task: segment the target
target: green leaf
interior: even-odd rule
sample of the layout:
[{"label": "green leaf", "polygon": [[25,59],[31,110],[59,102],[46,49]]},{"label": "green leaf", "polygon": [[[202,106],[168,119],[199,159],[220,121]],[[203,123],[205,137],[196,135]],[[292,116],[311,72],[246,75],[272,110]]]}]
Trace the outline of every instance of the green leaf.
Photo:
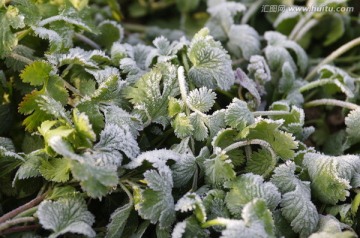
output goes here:
[{"label": "green leaf", "polygon": [[198,113],[194,112],[196,113],[191,113],[189,117],[190,122],[193,128],[193,136],[195,140],[200,141],[204,141],[208,136],[208,128],[206,127],[207,117],[204,117]]},{"label": "green leaf", "polygon": [[338,13],[333,13],[332,15],[331,13],[330,28],[331,29],[330,31],[326,36],[326,38],[324,42],[323,43],[324,46],[326,46],[330,45],[335,42],[342,37],[345,32],[345,21],[342,16]]},{"label": "green leaf", "polygon": [[221,218],[215,219],[215,223],[218,223],[226,227],[222,232],[222,238],[236,238],[257,237],[261,238],[270,237],[274,237],[274,223],[271,212],[267,208],[265,201],[261,199],[255,199],[244,206],[242,214],[243,220],[233,220]]},{"label": "green leaf", "polygon": [[175,225],[171,235],[172,238],[191,238],[195,237],[202,238],[208,238],[210,233],[208,229],[203,229],[195,216],[194,215],[187,218],[183,221],[178,223]]},{"label": "green leaf", "polygon": [[[237,141],[238,132],[236,130],[228,128],[229,129],[224,129],[219,132],[213,139],[212,141],[212,145],[215,149],[215,147],[219,147],[222,149],[224,149]],[[242,149],[235,149],[226,153],[226,154],[231,160],[235,167],[236,166],[241,166],[245,161],[245,157]]]},{"label": "green leaf", "polygon": [[356,109],[351,111],[350,112],[345,119],[346,131],[346,133],[350,143],[353,144],[360,142],[360,132],[358,122],[359,124],[360,118],[360,109]]},{"label": "green leaf", "polygon": [[110,50],[114,42],[121,42],[124,36],[124,31],[122,27],[114,21],[104,20],[106,21],[102,21],[98,26],[98,30],[101,32],[96,36],[96,41],[102,46],[103,46],[108,50]]},{"label": "green leaf", "polygon": [[52,67],[48,62],[44,61],[35,61],[31,64],[27,65],[20,75],[21,79],[26,83],[30,83],[30,85],[34,86],[38,86],[42,85],[46,82],[47,82],[53,69],[52,68]]},{"label": "green leaf", "polygon": [[248,173],[253,173],[258,175],[262,175],[264,177],[268,177],[274,169],[277,163],[277,161],[273,159],[270,153],[265,149],[261,149],[251,154],[251,159],[247,160],[245,170]]},{"label": "green leaf", "polygon": [[204,161],[205,173],[205,178],[206,182],[211,184],[217,187],[222,186],[222,184],[226,181],[234,179],[236,175],[234,170],[233,169],[234,166],[228,156],[221,151],[215,153],[217,153],[217,154],[215,158],[211,159],[207,159]]},{"label": "green leaf", "polygon": [[181,1],[183,0],[178,0],[176,1],[177,7],[180,11],[180,12],[184,13],[188,13],[196,9],[198,6],[200,2],[200,0],[189,0]]},{"label": "green leaf", "polygon": [[22,164],[20,166],[17,171],[15,176],[14,181],[16,181],[16,179],[25,179],[29,178],[36,177],[40,176],[39,169],[41,163],[41,159],[43,159],[39,156],[34,154],[30,154],[26,156],[25,157],[25,162]]},{"label": "green leaf", "polygon": [[226,204],[230,212],[236,217],[240,217],[244,207],[247,203],[252,201],[255,198],[260,198],[264,199],[267,205],[270,210],[274,210],[280,202],[281,196],[276,186],[269,182],[265,182],[261,176],[249,173],[236,178],[234,181],[230,181],[225,183],[225,187],[230,189],[225,198]]},{"label": "green leaf", "polygon": [[234,83],[235,77],[232,68],[230,57],[227,53],[223,48],[220,43],[215,41],[212,37],[208,35],[209,32],[207,28],[204,28],[197,33],[194,37],[190,45],[188,52],[188,56],[190,60],[193,65],[189,71],[189,78],[199,87],[205,86],[211,89],[217,88],[218,87],[225,90],[229,89]]},{"label": "green leaf", "polygon": [[256,30],[248,25],[232,25],[228,33],[229,40],[227,44],[229,51],[237,57],[242,57],[247,60],[249,60],[251,56],[260,54],[260,38]]},{"label": "green leaf", "polygon": [[82,188],[90,197],[95,198],[100,198],[105,195],[112,190],[112,188],[118,184],[118,177],[116,171],[113,167],[95,166],[90,164],[80,163],[77,161],[71,161],[71,170],[72,174],[76,180],[80,181],[80,184]]},{"label": "green leaf", "polygon": [[6,8],[1,8],[0,11],[0,22],[2,23],[0,29],[1,33],[0,40],[0,58],[3,58],[12,51],[13,48],[17,45],[18,41],[18,40],[16,36],[12,31],[12,29],[19,29],[25,27],[24,20],[24,16],[19,14],[19,9],[11,5]]},{"label": "green leaf", "polygon": [[255,120],[253,115],[248,108],[247,103],[236,98],[234,98],[231,104],[229,104],[225,113],[225,122],[230,126],[235,129],[237,129],[240,131],[246,127],[248,125],[249,125],[253,124]]},{"label": "green leaf", "polygon": [[270,144],[272,148],[278,156],[285,160],[293,158],[295,154],[294,150],[298,148],[298,143],[291,134],[282,131],[278,129],[283,122],[284,121],[275,121],[264,119],[260,119],[255,123],[247,127],[241,132],[240,137],[248,139],[260,139],[266,141]]},{"label": "green leaf", "polygon": [[54,232],[48,238],[54,238],[66,233],[75,233],[85,235],[89,237],[95,237],[96,233],[91,227],[94,222],[94,217],[87,209],[86,203],[83,199],[79,198],[64,198],[54,202],[47,200],[43,201],[39,206],[37,213],[40,223],[42,227],[48,230],[52,230]]},{"label": "green leaf", "polygon": [[57,158],[54,158],[49,160],[43,159],[41,160],[41,164],[39,168],[39,171],[44,178],[49,181],[58,182],[60,183],[68,181],[70,177],[70,172],[71,164],[70,160],[65,158],[61,159]]},{"label": "green leaf", "polygon": [[207,217],[205,208],[202,201],[199,196],[195,193],[187,193],[182,197],[178,200],[175,206],[175,210],[178,211],[183,212],[181,213],[192,211],[194,212],[194,214],[200,223],[204,223],[206,221]]},{"label": "green leaf", "polygon": [[197,167],[196,160],[194,156],[190,154],[185,155],[181,160],[177,160],[175,164],[171,166],[171,168],[173,175],[174,187],[181,187],[187,184],[195,174]]},{"label": "green leaf", "polygon": [[73,111],[73,119],[76,132],[77,139],[80,141],[80,145],[90,147],[92,144],[96,139],[96,135],[93,130],[88,117],[85,113],[81,113],[76,107]]},{"label": "green leaf", "polygon": [[133,87],[127,88],[126,95],[134,105],[137,112],[139,112],[145,122],[155,122],[160,124],[165,127],[168,123],[167,110],[169,101],[169,97],[174,97],[179,95],[179,89],[176,72],[176,67],[169,63],[164,63],[158,64],[151,71],[140,78]]},{"label": "green leaf", "polygon": [[358,236],[355,233],[350,230],[342,231],[344,224],[340,223],[336,218],[330,215],[326,215],[326,216],[321,215],[320,218],[319,224],[319,228],[317,232],[312,234],[309,238],[354,238]]},{"label": "green leaf", "polygon": [[177,137],[181,139],[185,138],[192,135],[194,130],[194,128],[190,121],[189,117],[186,116],[185,113],[179,113],[171,123],[172,127],[174,128],[174,132]]},{"label": "green leaf", "polygon": [[334,157],[335,156],[328,156],[317,153],[306,153],[304,156],[303,165],[307,168],[311,181],[311,187],[314,194],[317,198],[324,203],[334,205],[340,201],[344,201],[349,195],[349,190],[351,187],[351,182],[356,173],[359,173],[360,161],[359,157],[354,155],[346,155]]},{"label": "green leaf", "polygon": [[124,229],[129,217],[131,212],[133,209],[133,204],[134,203],[130,202],[123,206],[118,208],[112,213],[110,218],[110,222],[107,226],[107,231],[106,238],[114,238],[121,237],[123,233]]},{"label": "green leaf", "polygon": [[144,173],[144,177],[146,181],[149,188],[141,191],[140,199],[135,201],[135,208],[143,219],[149,220],[149,221],[154,224],[159,221],[160,228],[170,227],[175,220],[175,209],[174,200],[171,193],[173,185],[172,180],[171,173],[168,171],[161,171],[149,170]]}]

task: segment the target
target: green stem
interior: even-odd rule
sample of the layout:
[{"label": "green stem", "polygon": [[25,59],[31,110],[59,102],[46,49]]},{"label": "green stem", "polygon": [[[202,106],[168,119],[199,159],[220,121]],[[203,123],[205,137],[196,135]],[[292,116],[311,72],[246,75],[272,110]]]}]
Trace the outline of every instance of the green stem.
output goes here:
[{"label": "green stem", "polygon": [[343,45],[336,50],[334,51],[317,65],[307,76],[305,79],[307,81],[311,80],[317,73],[318,69],[322,66],[326,64],[327,64],[346,52],[351,49],[359,45],[360,45],[360,37],[358,37],[347,43]]},{"label": "green stem", "polygon": [[184,65],[185,71],[187,73],[187,75],[190,69],[189,63],[187,57],[186,53],[185,52],[181,54],[182,58],[182,61]]},{"label": "green stem", "polygon": [[273,160],[276,160],[276,155],[271,146],[269,143],[263,140],[258,139],[254,139],[252,140],[244,141],[240,141],[232,144],[227,147],[224,149],[222,149],[226,152],[228,152],[232,150],[237,149],[237,148],[246,146],[251,145],[259,145],[264,148],[268,150],[269,151],[271,155]]},{"label": "green stem", "polygon": [[84,35],[77,33],[73,34],[75,35],[75,38],[81,41],[94,48],[95,49],[96,49],[100,50],[101,48],[98,44]]},{"label": "green stem", "polygon": [[37,197],[25,204],[5,214],[1,217],[0,218],[0,223],[2,223],[8,220],[25,211],[37,205],[42,202],[45,198],[46,197],[46,193],[39,196]]},{"label": "green stem", "polygon": [[217,218],[206,222],[201,225],[202,228],[208,228],[212,226],[225,226],[227,223],[227,219],[223,218]]},{"label": "green stem", "polygon": [[22,218],[18,218],[10,220],[9,220],[0,224],[0,233],[5,230],[11,227],[12,226],[23,223],[33,222],[36,221],[36,218],[32,217],[20,217]]},{"label": "green stem", "polygon": [[147,30],[147,27],[139,24],[127,23],[122,23],[122,25],[126,31],[134,32],[138,32],[143,33]]},{"label": "green stem", "polygon": [[345,108],[352,110],[355,110],[360,108],[360,106],[357,105],[353,103],[341,101],[342,100],[330,99],[320,99],[318,100],[314,100],[304,104],[304,107],[310,107],[326,105],[331,106],[337,106]]},{"label": "green stem", "polygon": [[241,24],[246,24],[249,20],[256,12],[260,7],[263,4],[264,0],[258,0],[256,1],[255,1],[245,13],[241,20]]},{"label": "green stem", "polygon": [[305,85],[300,88],[299,87],[299,92],[302,93],[306,91],[310,90],[314,88],[328,84],[332,84],[335,82],[331,79],[319,79],[321,80],[317,80],[309,83]]},{"label": "green stem", "polygon": [[294,39],[294,41],[299,42],[306,33],[310,30],[316,25],[318,24],[318,20],[314,19],[312,19],[308,21],[301,29],[297,34]]},{"label": "green stem", "polygon": [[36,224],[32,225],[18,226],[9,228],[0,233],[0,235],[4,235],[14,233],[24,232],[28,231],[32,231],[40,228],[41,226],[39,224]]},{"label": "green stem", "polygon": [[299,20],[299,21],[295,26],[291,32],[288,38],[288,39],[293,40],[294,40],[297,35],[299,32],[304,26],[311,18],[313,14],[314,13],[306,13],[304,17]]},{"label": "green stem", "polygon": [[26,64],[30,64],[34,62],[30,59],[21,55],[14,53],[10,53],[12,54],[8,55],[16,60],[23,62]]},{"label": "green stem", "polygon": [[29,32],[31,32],[31,29],[29,28],[18,32],[16,32],[16,34],[17,40],[19,41],[25,37],[27,35],[28,35]]},{"label": "green stem", "polygon": [[15,216],[14,218],[18,218],[23,217],[31,216],[37,211],[38,207],[39,206],[35,206],[31,208],[27,210],[26,210],[23,212]]},{"label": "green stem", "polygon": [[122,188],[129,198],[129,203],[133,204],[133,198],[131,192],[127,189],[125,185],[124,185],[120,182],[119,184],[121,188]]},{"label": "green stem", "polygon": [[254,111],[256,112],[252,112],[252,113],[255,117],[258,116],[278,116],[289,115],[290,113],[286,111]]}]

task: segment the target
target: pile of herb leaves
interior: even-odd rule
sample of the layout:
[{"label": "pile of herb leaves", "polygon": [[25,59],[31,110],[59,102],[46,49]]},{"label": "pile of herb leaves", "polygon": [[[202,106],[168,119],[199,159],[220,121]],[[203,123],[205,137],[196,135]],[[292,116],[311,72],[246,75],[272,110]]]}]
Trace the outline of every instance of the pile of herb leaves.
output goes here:
[{"label": "pile of herb leaves", "polygon": [[[0,0],[0,236],[12,238],[65,237],[174,237],[222,237],[226,238],[275,237],[345,238],[360,235],[360,148],[360,33],[359,2],[343,0],[259,0],[255,1],[195,0]],[[297,6],[338,10],[305,12],[286,10]]]}]

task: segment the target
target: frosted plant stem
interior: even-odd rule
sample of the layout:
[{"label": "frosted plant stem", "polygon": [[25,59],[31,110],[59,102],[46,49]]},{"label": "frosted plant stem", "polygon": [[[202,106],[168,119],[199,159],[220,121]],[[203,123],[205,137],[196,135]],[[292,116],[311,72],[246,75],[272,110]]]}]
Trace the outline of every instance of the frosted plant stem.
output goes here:
[{"label": "frosted plant stem", "polygon": [[299,21],[295,26],[291,32],[288,38],[290,40],[294,40],[297,35],[299,32],[304,26],[311,18],[313,14],[314,13],[307,13],[304,17],[299,20]]},{"label": "frosted plant stem", "polygon": [[5,214],[1,217],[0,218],[0,223],[2,223],[12,218],[26,210],[27,210],[37,205],[45,199],[46,194],[42,194],[42,195],[37,197],[25,204]]},{"label": "frosted plant stem", "polygon": [[252,140],[244,141],[240,141],[232,144],[225,148],[224,151],[227,152],[231,151],[231,150],[250,145],[259,145],[268,150],[270,153],[273,160],[276,160],[276,155],[271,146],[269,143],[263,140],[258,139],[254,139]]},{"label": "frosted plant stem", "polygon": [[79,40],[94,48],[95,49],[101,50],[100,49],[102,48],[99,45],[87,37],[81,34],[77,33],[75,33],[75,37]]},{"label": "frosted plant stem", "polygon": [[257,11],[263,3],[265,1],[263,0],[258,0],[254,2],[246,12],[242,18],[241,20],[241,24],[246,24],[250,19]]},{"label": "frosted plant stem", "polygon": [[302,93],[306,91],[310,90],[314,88],[328,84],[333,84],[334,82],[334,80],[330,79],[320,79],[322,80],[317,80],[309,83],[303,86],[299,89],[299,92]]},{"label": "frosted plant stem", "polygon": [[20,217],[22,218],[18,218],[6,221],[6,222],[0,224],[0,233],[8,228],[12,227],[11,226],[23,223],[33,222],[36,221],[36,218],[32,217]]},{"label": "frosted plant stem", "polygon": [[254,111],[256,112],[252,112],[252,113],[254,117],[261,116],[276,116],[289,115],[290,113],[286,111]]},{"label": "frosted plant stem", "polygon": [[318,24],[318,20],[314,19],[312,19],[308,21],[304,26],[298,33],[294,39],[294,41],[299,42],[305,34],[315,26]]},{"label": "frosted plant stem", "polygon": [[347,43],[343,45],[336,50],[334,51],[317,65],[315,68],[313,68],[311,72],[306,76],[305,81],[310,81],[316,74],[319,68],[324,65],[329,63],[338,57],[356,46],[360,45],[360,37],[358,37]]},{"label": "frosted plant stem", "polygon": [[320,99],[318,100],[314,100],[304,104],[304,107],[310,107],[326,105],[331,106],[337,106],[345,108],[352,110],[355,110],[360,108],[360,106],[357,105],[353,103],[341,101],[342,100],[330,99]]},{"label": "frosted plant stem", "polygon": [[295,39],[297,35],[300,31],[307,23],[311,18],[312,17],[312,13],[308,13],[304,15],[304,17],[299,20],[293,29],[288,37],[289,40],[295,40]]}]

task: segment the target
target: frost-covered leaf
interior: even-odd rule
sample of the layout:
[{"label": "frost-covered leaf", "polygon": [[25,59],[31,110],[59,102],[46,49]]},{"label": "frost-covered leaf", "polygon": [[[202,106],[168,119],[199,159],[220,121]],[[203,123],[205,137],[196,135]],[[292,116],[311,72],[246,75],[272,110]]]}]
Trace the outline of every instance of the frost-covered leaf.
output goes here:
[{"label": "frost-covered leaf", "polygon": [[108,193],[112,188],[118,184],[118,178],[116,168],[108,166],[96,166],[91,164],[81,163],[77,161],[72,161],[71,170],[72,174],[75,179],[79,181],[82,188],[90,197],[95,198],[100,198]]},{"label": "frost-covered leaf", "polygon": [[[341,69],[334,66],[329,65],[325,65],[320,68],[319,68],[318,72],[320,76],[318,80],[323,80],[330,79],[333,85],[329,84],[322,86],[331,93],[337,92],[336,88],[339,88],[341,92],[342,92],[349,98],[353,98],[355,93],[355,79],[348,74],[348,73]],[[335,85],[335,89],[333,88]]]},{"label": "frost-covered leaf", "polygon": [[[213,139],[212,141],[212,145],[214,148],[219,147],[222,149],[224,149],[234,143],[237,142],[238,131],[229,128],[219,131],[217,134]],[[229,157],[232,162],[234,166],[242,166],[245,161],[245,157],[242,149],[236,149],[229,151],[225,154]]]},{"label": "frost-covered leaf", "polygon": [[14,6],[10,5],[9,7],[0,9],[0,22],[2,23],[0,29],[1,33],[0,40],[0,58],[2,58],[11,52],[13,48],[17,45],[18,41],[17,37],[16,36],[12,31],[12,29],[17,29],[25,27],[24,18],[24,16],[19,13],[19,9]]},{"label": "frost-covered leaf", "polygon": [[181,160],[177,160],[175,164],[171,166],[172,174],[173,172],[174,187],[180,187],[186,185],[191,179],[195,174],[197,163],[196,165],[196,160],[194,156],[190,154],[185,155]]},{"label": "frost-covered leaf", "polygon": [[182,197],[178,200],[175,206],[175,210],[183,213],[185,212],[194,211],[194,213],[198,221],[202,223],[206,221],[207,217],[205,208],[201,199],[200,196],[195,193],[187,193]]},{"label": "frost-covered leaf", "polygon": [[138,167],[141,166],[144,161],[148,161],[148,162],[152,163],[153,167],[157,168],[159,170],[165,170],[169,171],[169,169],[166,163],[168,160],[172,160],[176,162],[181,160],[182,159],[184,155],[181,155],[181,154],[171,150],[164,149],[161,149],[157,150],[149,151],[141,153],[138,157],[134,159],[128,164],[124,166],[125,168],[129,169],[133,169]]},{"label": "frost-covered leaf", "polygon": [[133,159],[139,155],[140,151],[137,142],[127,126],[120,127],[114,124],[106,124],[104,129],[100,135],[100,140],[93,148],[93,150],[84,155],[88,158],[91,158],[95,164],[103,166],[113,165],[118,166],[122,163],[122,156],[120,151],[124,153],[128,158]]},{"label": "frost-covered leaf", "polygon": [[193,128],[193,136],[195,140],[200,141],[204,141],[208,136],[208,128],[206,127],[207,117],[204,117],[198,113],[194,112],[196,113],[191,113],[189,117],[191,124]]},{"label": "frost-covered leaf", "polygon": [[72,48],[65,54],[53,54],[47,55],[48,61],[55,66],[59,67],[64,65],[73,64],[79,65],[91,69],[98,68],[98,64],[104,62],[110,62],[110,57],[106,56],[104,52],[99,50],[86,51],[82,49],[77,47],[78,48]]},{"label": "frost-covered leaf", "polygon": [[343,231],[342,230],[347,227],[346,226],[345,224],[341,223],[334,217],[330,215],[321,215],[320,218],[319,224],[319,228],[316,233],[314,233],[308,238],[354,238],[358,236],[353,232],[349,230]]},{"label": "frost-covered leaf", "polygon": [[172,127],[174,128],[174,132],[177,137],[182,139],[186,137],[190,136],[193,134],[194,128],[190,121],[189,117],[186,116],[185,113],[179,113],[171,123]]},{"label": "frost-covered leaf", "polygon": [[126,96],[135,106],[136,111],[140,113],[143,119],[146,123],[155,122],[160,124],[165,127],[168,124],[167,109],[169,97],[175,97],[180,93],[176,73],[176,67],[169,63],[164,63],[158,64],[151,71],[140,78],[135,84],[135,85],[127,89]]},{"label": "frost-covered leaf", "polygon": [[135,208],[138,212],[140,216],[144,219],[150,220],[150,222],[154,224],[159,221],[159,226],[163,228],[171,226],[175,219],[175,209],[174,200],[171,193],[173,185],[172,177],[170,171],[163,171],[149,170],[144,173],[145,182],[147,182],[148,188],[142,191],[140,197],[135,200]]},{"label": "frost-covered leaf", "polygon": [[288,162],[285,164],[281,165],[275,169],[274,174],[272,177],[271,182],[275,184],[283,194],[283,197],[280,204],[282,208],[281,211],[286,220],[291,223],[292,228],[295,232],[300,233],[300,237],[307,237],[316,230],[319,220],[319,216],[316,208],[314,204],[312,203],[311,198],[310,186],[309,182],[304,182],[299,179],[295,174],[295,162]]},{"label": "frost-covered leaf", "polygon": [[220,44],[220,42],[215,41],[212,37],[208,35],[209,31],[206,27],[197,33],[194,37],[192,41],[188,50],[188,56],[190,60],[193,65],[189,71],[189,77],[198,87],[205,86],[211,89],[217,88],[218,87],[225,90],[230,88],[234,84],[235,77],[232,69],[230,57]]},{"label": "frost-covered leaf", "polygon": [[[289,62],[290,65],[296,72],[298,67],[300,74],[304,74],[307,68],[308,64],[308,59],[307,55],[303,49],[299,45],[293,41],[287,39],[287,37],[277,32],[268,31],[264,35],[264,37],[267,41],[268,45],[265,49],[265,54],[268,61],[269,65],[272,70],[276,70],[282,67],[285,62]],[[296,57],[296,63],[290,54],[294,53]]]},{"label": "frost-covered leaf", "polygon": [[[128,56],[120,60],[120,69],[124,71],[122,72],[127,73],[127,75],[126,80],[131,83],[134,83],[142,76],[148,71],[147,62],[147,58],[152,50],[153,48],[151,47],[139,44],[134,46],[132,46],[128,44],[124,44],[125,52]],[[117,52],[118,56],[121,51],[120,51],[119,47],[117,47],[119,51]]]},{"label": "frost-covered leaf", "polygon": [[141,121],[141,120],[137,114],[130,114],[130,113],[115,105],[110,105],[112,106],[106,106],[101,108],[101,109],[105,116],[106,122],[109,123],[117,125],[119,127],[128,127],[131,132],[134,136],[135,137],[139,135],[139,131],[143,130],[143,125]]},{"label": "frost-covered leaf", "polygon": [[280,202],[281,196],[276,186],[269,182],[265,182],[261,176],[249,173],[237,177],[234,181],[230,181],[225,183],[225,187],[230,189],[225,198],[226,204],[230,212],[237,217],[239,217],[245,205],[250,202],[255,198],[263,198],[267,205],[270,210],[274,210]]},{"label": "frost-covered leaf", "polygon": [[133,204],[134,203],[130,202],[119,208],[112,213],[110,218],[110,222],[107,226],[107,233],[105,237],[108,238],[114,238],[121,237],[123,233],[126,224],[129,218],[130,214],[133,209]]},{"label": "frost-covered leaf", "polygon": [[190,238],[194,237],[203,238],[208,238],[210,234],[209,230],[205,229],[203,229],[197,219],[194,215],[192,215],[184,220],[184,221],[177,223],[174,227],[171,236],[171,238]]},{"label": "frost-covered leaf", "polygon": [[154,59],[157,58],[157,63],[165,62],[169,62],[177,57],[176,55],[180,49],[181,50],[187,43],[187,42],[184,37],[179,41],[174,41],[170,43],[170,41],[166,38],[163,36],[161,36],[154,39],[153,44],[155,47],[155,49],[152,49],[150,53],[147,58],[146,63],[147,66],[150,66]]},{"label": "frost-covered leaf", "polygon": [[109,50],[115,42],[121,42],[124,36],[124,31],[122,27],[117,23],[115,21],[105,20],[106,21],[102,21],[98,26],[98,29],[100,33],[96,36],[96,42],[100,43],[100,45],[105,47],[105,48]]},{"label": "frost-covered leaf", "polygon": [[298,148],[298,143],[291,134],[282,131],[278,129],[283,122],[279,120],[277,121],[270,120],[264,119],[259,119],[258,121],[251,125],[247,127],[241,132],[241,137],[249,139],[259,139],[267,141],[278,156],[279,156],[284,160],[293,158],[295,154],[294,150]]},{"label": "frost-covered leaf", "polygon": [[261,238],[270,237],[274,237],[274,223],[271,212],[267,209],[266,202],[261,199],[254,199],[254,200],[246,204],[242,212],[242,216],[243,220],[233,220],[221,218],[215,219],[218,223],[224,225],[226,228],[222,232],[221,238],[238,238],[257,237]]},{"label": "frost-covered leaf", "polygon": [[340,201],[344,201],[350,194],[348,190],[351,188],[351,182],[356,173],[359,173],[360,163],[359,157],[355,155],[346,155],[334,157],[335,156],[328,156],[317,153],[305,153],[303,163],[307,169],[311,180],[311,187],[314,194],[323,203],[336,205],[335,204]]},{"label": "frost-covered leaf", "polygon": [[205,180],[209,183],[213,185],[218,187],[220,186],[226,181],[234,179],[236,175],[234,170],[234,166],[229,158],[226,154],[221,151],[217,151],[216,153],[217,153],[216,157],[211,159],[207,159],[204,161],[205,171]]},{"label": "frost-covered leaf", "polygon": [[346,130],[347,136],[351,144],[354,144],[360,142],[360,131],[359,127],[360,117],[360,109],[355,109],[357,110],[352,110],[347,116],[345,119]]},{"label": "frost-covered leaf", "polygon": [[193,107],[194,108],[202,112],[207,112],[211,109],[215,102],[216,96],[216,94],[210,89],[205,88],[207,87],[202,87],[199,89],[195,89],[189,92],[188,98],[187,99],[187,103]]},{"label": "frost-covered leaf", "polygon": [[94,141],[96,140],[96,135],[93,130],[88,117],[85,113],[80,113],[76,107],[73,111],[73,118],[75,129],[77,133],[76,134],[77,140],[80,141],[80,144],[86,146],[91,146]]},{"label": "frost-covered leaf", "polygon": [[252,77],[255,81],[257,85],[257,91],[258,91],[260,95],[264,95],[266,93],[264,87],[265,83],[270,81],[271,79],[271,72],[269,67],[266,61],[263,56],[257,55],[252,55],[249,61],[250,61],[247,67],[250,77]]},{"label": "frost-covered leaf", "polygon": [[37,213],[39,218],[40,223],[43,228],[54,231],[49,237],[54,238],[66,233],[75,233],[85,235],[89,237],[95,237],[96,233],[91,227],[94,222],[94,217],[87,209],[85,201],[81,198],[63,198],[53,202],[48,200],[43,201],[39,206]]},{"label": "frost-covered leaf", "polygon": [[237,68],[235,72],[235,77],[236,81],[241,87],[246,89],[249,93],[245,93],[245,98],[248,99],[249,106],[255,110],[259,107],[261,103],[261,99],[260,94],[264,93],[260,90],[263,90],[262,86],[257,84],[256,82],[252,80],[239,68]]},{"label": "frost-covered leaf", "polygon": [[44,160],[46,159],[41,160],[41,164],[38,169],[40,173],[46,180],[55,182],[59,182],[59,183],[68,181],[70,177],[70,172],[71,164],[70,160],[69,160],[65,158],[60,159],[58,158],[52,158],[54,159]]},{"label": "frost-covered leaf", "polygon": [[240,131],[248,125],[250,125],[254,123],[254,117],[253,115],[248,108],[247,103],[236,98],[234,98],[231,104],[229,104],[225,113],[225,120],[226,124]]},{"label": "frost-covered leaf", "polygon": [[229,30],[228,34],[229,40],[227,44],[229,51],[237,57],[241,57],[241,55],[244,59],[249,60],[251,56],[256,55],[260,53],[260,38],[256,30],[248,25],[232,25]]},{"label": "frost-covered leaf", "polygon": [[251,159],[247,160],[245,169],[247,173],[252,173],[264,176],[265,177],[269,176],[275,167],[277,162],[271,155],[268,151],[264,149],[260,149],[260,150],[251,154]]},{"label": "frost-covered leaf", "polygon": [[234,17],[239,13],[245,11],[246,7],[242,3],[234,2],[227,2],[223,1],[222,3],[209,7],[207,11],[208,11],[211,17],[206,24],[206,27],[209,28],[211,34],[215,39],[223,41],[227,40],[230,29],[234,24]]},{"label": "frost-covered leaf", "polygon": [[17,179],[25,179],[40,176],[39,169],[41,163],[41,159],[43,159],[39,156],[34,154],[30,154],[25,157],[25,162],[22,164],[20,166],[17,171],[15,176],[14,181]]}]

